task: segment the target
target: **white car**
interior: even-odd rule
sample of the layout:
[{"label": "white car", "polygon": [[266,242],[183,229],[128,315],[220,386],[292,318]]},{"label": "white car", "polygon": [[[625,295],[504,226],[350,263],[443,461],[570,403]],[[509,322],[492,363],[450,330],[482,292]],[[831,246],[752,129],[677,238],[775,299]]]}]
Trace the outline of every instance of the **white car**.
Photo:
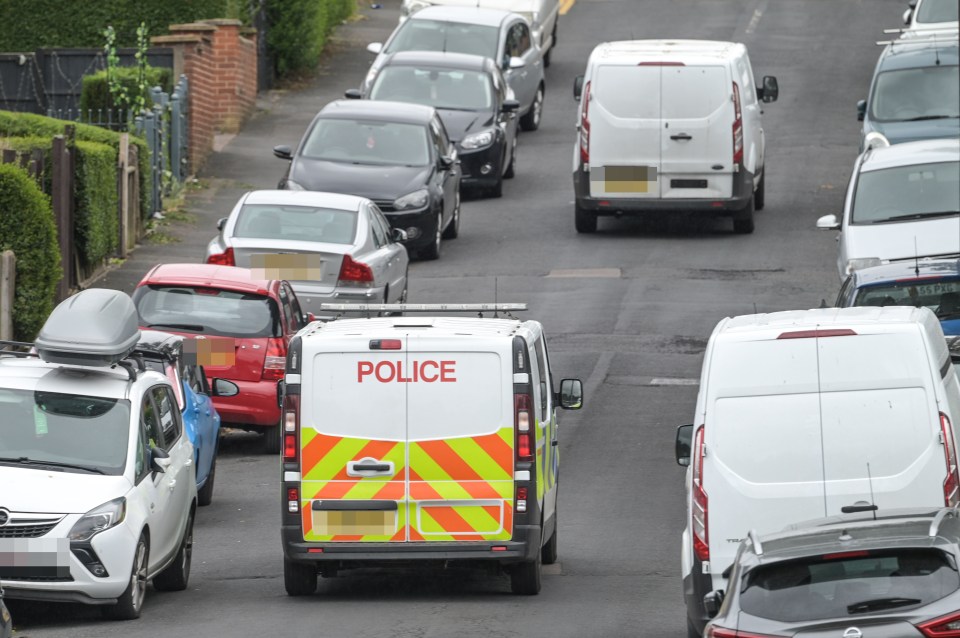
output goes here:
[{"label": "white car", "polygon": [[101,289],[87,289],[61,303],[49,318],[30,352],[0,356],[0,485],[18,487],[0,491],[0,574],[6,597],[102,605],[106,617],[132,620],[140,615],[147,584],[152,579],[155,590],[182,590],[187,587],[191,563],[194,513],[197,500],[193,448],[183,426],[172,383],[161,373],[148,370],[127,358],[139,339],[135,306],[125,293]]},{"label": "white car", "polygon": [[960,139],[940,139],[910,142],[888,146],[879,134],[872,133],[879,147],[868,148],[856,161],[847,191],[842,215],[826,215],[817,220],[817,228],[824,230],[839,230],[837,268],[841,281],[857,269],[893,262],[929,257],[944,257],[960,255]]},{"label": "white car", "polygon": [[958,25],[958,0],[911,0],[908,4],[909,8],[903,13],[903,21],[906,26],[905,33],[921,30],[956,29]]},{"label": "white car", "polygon": [[401,22],[419,10],[431,6],[453,6],[497,9],[518,13],[526,18],[531,26],[534,38],[542,50],[545,66],[550,66],[552,50],[557,41],[557,27],[560,5],[560,0],[403,0],[401,7]]}]

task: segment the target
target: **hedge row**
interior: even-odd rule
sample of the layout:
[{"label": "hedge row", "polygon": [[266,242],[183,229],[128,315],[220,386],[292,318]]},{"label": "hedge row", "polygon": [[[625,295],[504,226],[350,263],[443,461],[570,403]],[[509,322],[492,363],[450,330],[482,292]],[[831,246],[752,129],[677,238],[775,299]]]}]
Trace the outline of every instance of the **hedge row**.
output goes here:
[{"label": "hedge row", "polygon": [[[83,77],[80,101],[81,112],[85,114],[91,111],[108,110],[117,108],[112,97],[107,79],[107,71],[105,70]],[[147,67],[146,72],[146,83],[148,87],[160,86],[164,92],[171,93],[173,88],[172,83],[172,70],[167,68]],[[119,83],[126,89],[128,95],[132,100],[138,90],[137,79],[138,69],[134,67],[121,67],[116,70]],[[146,101],[148,109],[153,105],[147,90]]]},{"label": "hedge row", "polygon": [[23,170],[13,165],[0,165],[0,251],[12,250],[16,257],[16,276],[13,308],[14,338],[21,341],[32,341],[53,309],[57,285],[62,276],[56,228],[50,202],[37,185]]},{"label": "hedge row", "polygon": [[313,69],[317,64],[329,33],[355,10],[356,0],[275,0],[267,2],[266,9],[269,26],[267,43],[273,57],[276,70],[279,75]]}]

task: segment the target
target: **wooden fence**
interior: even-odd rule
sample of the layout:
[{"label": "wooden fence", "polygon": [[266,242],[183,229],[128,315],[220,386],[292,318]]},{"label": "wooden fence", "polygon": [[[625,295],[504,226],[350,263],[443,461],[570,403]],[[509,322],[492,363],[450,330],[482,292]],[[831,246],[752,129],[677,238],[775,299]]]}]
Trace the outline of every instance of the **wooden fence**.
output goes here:
[{"label": "wooden fence", "polygon": [[16,260],[13,251],[8,250],[0,254],[0,341],[8,341],[13,339],[13,332],[12,309],[14,300]]}]

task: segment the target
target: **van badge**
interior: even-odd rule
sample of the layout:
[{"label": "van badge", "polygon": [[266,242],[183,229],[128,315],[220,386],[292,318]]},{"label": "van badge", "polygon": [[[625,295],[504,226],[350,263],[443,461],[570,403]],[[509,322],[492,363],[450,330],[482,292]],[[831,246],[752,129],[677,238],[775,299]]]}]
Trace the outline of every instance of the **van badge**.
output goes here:
[{"label": "van badge", "polygon": [[843,638],[862,638],[863,635],[861,630],[856,627],[849,627],[843,634]]}]

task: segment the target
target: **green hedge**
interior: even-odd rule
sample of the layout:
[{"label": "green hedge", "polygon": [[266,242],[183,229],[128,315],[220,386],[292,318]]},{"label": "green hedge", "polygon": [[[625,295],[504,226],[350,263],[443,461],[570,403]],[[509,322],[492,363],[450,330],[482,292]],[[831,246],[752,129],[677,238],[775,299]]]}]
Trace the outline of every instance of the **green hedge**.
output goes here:
[{"label": "green hedge", "polygon": [[62,276],[56,229],[50,202],[37,185],[22,169],[12,165],[0,165],[0,250],[12,250],[16,257],[15,297],[13,307],[14,338],[21,341],[32,341],[53,309],[57,285]]},{"label": "green hedge", "polygon": [[[80,105],[81,112],[85,114],[90,111],[107,110],[115,108],[114,101],[109,89],[106,70],[84,76],[82,82]],[[171,93],[173,88],[172,83],[172,69],[151,67],[146,69],[146,82],[148,87],[160,86],[164,92]],[[121,67],[117,69],[119,83],[126,88],[127,93],[132,99],[137,91],[137,67]],[[146,101],[148,109],[153,105],[147,90]]]},{"label": "green hedge", "polygon": [[266,9],[269,26],[267,41],[278,75],[284,75],[291,72],[312,70],[317,64],[329,33],[355,10],[355,0],[274,0],[267,3]]}]

